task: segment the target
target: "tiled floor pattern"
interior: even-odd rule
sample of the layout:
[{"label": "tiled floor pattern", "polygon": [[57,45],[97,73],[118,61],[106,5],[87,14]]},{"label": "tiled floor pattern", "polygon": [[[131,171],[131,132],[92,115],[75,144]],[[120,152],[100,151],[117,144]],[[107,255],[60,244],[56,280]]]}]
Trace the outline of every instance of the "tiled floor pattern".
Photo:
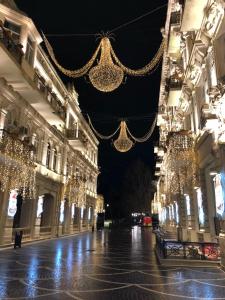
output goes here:
[{"label": "tiled floor pattern", "polygon": [[154,239],[151,229],[135,227],[131,230],[118,230],[93,233],[84,233],[80,235],[28,245],[16,250],[6,250],[0,251],[0,299],[34,299],[49,300],[56,299],[65,300],[69,299],[86,300],[125,300],[129,299],[133,300],[190,299],[225,299],[225,273],[217,267],[209,268],[179,267],[165,267],[158,264],[154,253],[152,240]]}]

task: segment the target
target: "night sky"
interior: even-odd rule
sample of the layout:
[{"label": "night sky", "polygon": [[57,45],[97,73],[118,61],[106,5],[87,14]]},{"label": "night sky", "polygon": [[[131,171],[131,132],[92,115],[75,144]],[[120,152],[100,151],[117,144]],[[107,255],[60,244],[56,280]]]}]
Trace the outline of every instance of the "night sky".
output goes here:
[{"label": "night sky", "polygon": [[[90,0],[82,1],[66,0],[62,1],[44,0],[17,0],[16,2],[19,8],[32,18],[37,28],[47,34],[67,34],[71,33],[81,34],[98,33],[102,31],[108,31],[139,16],[148,12],[157,7],[167,3],[167,0],[159,0],[155,1],[149,0],[116,0],[112,1],[100,0],[96,1]],[[128,77],[125,84],[121,85],[118,89],[110,93],[103,93],[97,90],[83,78],[73,80],[76,89],[79,95],[79,101],[81,109],[84,114],[89,113],[97,130],[104,134],[109,134],[119,125],[118,118],[127,117],[130,130],[137,136],[143,136],[150,127],[154,116],[153,113],[157,111],[161,70],[161,65],[155,73],[145,77]],[[111,42],[117,55],[123,63],[131,68],[139,68],[148,63],[157,50],[162,39],[160,28],[164,26],[166,14],[166,6],[158,11],[138,21],[115,32],[115,41]],[[98,192],[103,193],[108,202],[109,191],[118,189],[128,166],[134,161],[139,158],[143,161],[154,171],[154,158],[153,147],[158,138],[157,128],[149,142],[136,144],[128,153],[119,153],[113,147],[111,141],[100,141],[99,152],[99,164],[101,173],[98,182]],[[54,49],[59,62],[64,66],[70,69],[77,69],[84,65],[91,56],[99,43],[94,36],[71,36],[69,37],[47,37]],[[59,73],[65,83],[72,80]],[[149,115],[147,119],[141,117]]]}]

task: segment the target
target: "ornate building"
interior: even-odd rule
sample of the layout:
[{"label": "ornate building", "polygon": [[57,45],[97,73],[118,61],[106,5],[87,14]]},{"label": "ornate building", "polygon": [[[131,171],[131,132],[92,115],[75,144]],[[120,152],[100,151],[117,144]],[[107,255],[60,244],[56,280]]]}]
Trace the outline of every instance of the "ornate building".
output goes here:
[{"label": "ornate building", "polygon": [[68,234],[88,229],[94,223],[97,197],[96,193],[98,170],[98,142],[82,115],[79,106],[77,93],[72,85],[66,87],[62,82],[41,46],[42,39],[32,20],[19,10],[13,1],[1,1],[0,2],[0,191],[0,245],[11,243],[14,230],[23,230],[23,240],[34,240]]},{"label": "ornate building", "polygon": [[225,249],[223,244],[225,229],[225,99],[225,20],[224,11],[225,3],[221,0],[169,0],[166,23],[163,31],[167,44],[164,52],[159,103],[158,125],[160,129],[160,136],[159,143],[155,150],[157,157],[155,176],[157,176],[157,191],[154,198],[154,209],[159,211],[161,225],[172,231],[178,231],[178,239],[192,241],[220,241],[221,247]]}]

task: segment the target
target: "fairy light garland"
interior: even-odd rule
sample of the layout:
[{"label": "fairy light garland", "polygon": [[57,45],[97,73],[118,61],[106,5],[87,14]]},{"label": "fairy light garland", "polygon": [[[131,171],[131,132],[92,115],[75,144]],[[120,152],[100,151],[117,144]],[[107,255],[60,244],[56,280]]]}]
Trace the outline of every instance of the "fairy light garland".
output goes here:
[{"label": "fairy light garland", "polygon": [[194,140],[192,136],[188,132],[184,131],[174,132],[170,134],[168,141],[167,162],[167,167],[166,165],[167,170],[166,183],[167,193],[174,194],[183,193],[185,187],[192,185],[196,182],[196,156],[194,150]]},{"label": "fairy light garland", "polygon": [[32,148],[31,150],[30,146],[24,143],[20,140],[15,137],[7,135],[5,132],[0,142],[0,188],[2,191],[16,189],[22,191],[24,197],[29,198],[33,198],[35,195],[35,176],[36,178],[35,169],[36,166],[33,160],[33,156],[31,154]]},{"label": "fairy light garland", "polygon": [[86,207],[86,189],[85,180],[80,177],[78,174],[69,176],[67,181],[65,185],[65,190],[64,197],[68,197],[71,203],[76,203],[74,204],[78,207]]},{"label": "fairy light garland", "polygon": [[[139,69],[135,70],[129,68],[122,64],[118,57],[116,55],[112,47],[110,40],[107,36],[103,36],[96,50],[90,60],[81,68],[77,70],[71,70],[67,69],[60,65],[55,56],[53,49],[50,44],[46,37],[43,34],[43,39],[45,43],[46,47],[51,58],[61,72],[70,77],[76,78],[81,77],[88,73],[90,81],[95,88],[103,92],[110,92],[114,90],[120,86],[123,80],[125,74],[132,76],[143,76],[148,74],[156,67],[160,60],[163,54],[166,43],[165,39],[163,39],[159,48],[157,52],[151,61],[145,66]],[[97,66],[92,67],[100,51],[101,51],[100,59]]]},{"label": "fairy light garland", "polygon": [[137,70],[131,69],[122,64],[118,57],[116,55],[112,47],[111,48],[111,53],[117,65],[123,70],[125,74],[132,76],[143,76],[149,73],[150,73],[150,71],[154,69],[159,62],[163,54],[165,46],[165,40],[164,38],[157,52],[151,61],[145,66]]}]

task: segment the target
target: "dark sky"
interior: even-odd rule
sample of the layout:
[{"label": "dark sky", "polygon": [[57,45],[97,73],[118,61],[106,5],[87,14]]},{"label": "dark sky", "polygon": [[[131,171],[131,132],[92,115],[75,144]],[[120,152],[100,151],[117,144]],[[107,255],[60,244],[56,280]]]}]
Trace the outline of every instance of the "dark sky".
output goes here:
[{"label": "dark sky", "polygon": [[[45,33],[82,33],[97,33],[110,30],[139,16],[157,7],[167,3],[167,0],[116,0],[112,1],[100,0],[66,0],[62,1],[50,0],[16,0],[17,6],[32,18],[37,28]],[[82,78],[74,80],[74,84],[79,94],[80,107],[84,113],[89,113],[95,126],[101,133],[108,134],[119,125],[116,117],[143,116],[156,112],[158,102],[161,66],[155,73],[146,77],[128,77],[126,83],[111,93],[103,93],[96,90]],[[160,29],[165,24],[166,6],[159,11],[115,32],[115,41],[112,41],[113,48],[122,62],[129,67],[138,68],[148,63],[157,50],[162,39]],[[154,172],[154,161],[153,146],[158,134],[156,129],[148,143],[136,144],[128,153],[119,153],[112,146],[111,141],[101,141],[99,148],[99,163],[101,171],[98,184],[98,191],[104,194],[107,200],[109,191],[118,189],[124,173],[129,165],[138,158],[144,161]],[[92,55],[98,44],[94,36],[76,36],[72,37],[48,37],[58,59],[66,68],[77,69],[87,62]],[[151,125],[152,120],[141,120],[135,121],[131,119],[128,124],[131,130],[138,136],[144,135]],[[64,82],[72,81],[60,73]],[[103,118],[107,118],[108,122],[103,122]]]}]

